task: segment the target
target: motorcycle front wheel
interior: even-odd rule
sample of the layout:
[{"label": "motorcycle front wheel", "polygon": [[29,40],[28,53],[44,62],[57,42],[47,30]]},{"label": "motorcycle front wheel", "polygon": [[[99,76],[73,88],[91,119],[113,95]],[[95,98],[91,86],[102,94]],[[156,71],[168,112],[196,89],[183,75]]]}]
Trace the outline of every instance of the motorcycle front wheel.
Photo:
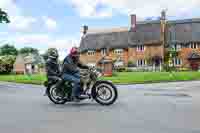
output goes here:
[{"label": "motorcycle front wheel", "polygon": [[51,86],[48,90],[48,96],[51,101],[56,104],[65,104],[67,101],[67,99],[66,99],[64,94],[60,94],[60,96],[57,92],[57,87],[56,89],[55,85]]},{"label": "motorcycle front wheel", "polygon": [[112,104],[117,100],[118,96],[118,92],[116,87],[111,83],[106,81],[104,81],[100,82],[100,83],[96,85],[94,89],[96,90],[92,91],[96,94],[93,95],[93,97],[97,103],[101,104],[102,105],[110,105]]}]

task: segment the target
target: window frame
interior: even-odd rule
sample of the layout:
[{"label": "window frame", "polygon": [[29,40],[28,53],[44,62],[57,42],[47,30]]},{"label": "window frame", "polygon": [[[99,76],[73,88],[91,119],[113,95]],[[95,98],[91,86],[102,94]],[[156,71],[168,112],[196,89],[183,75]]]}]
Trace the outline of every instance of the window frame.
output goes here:
[{"label": "window frame", "polygon": [[138,59],[137,62],[137,67],[142,67],[146,66],[146,60],[144,59]]},{"label": "window frame", "polygon": [[173,57],[173,65],[176,66],[181,66],[182,64],[182,59],[180,58],[175,57],[174,59]]},{"label": "window frame", "polygon": [[144,52],[145,50],[145,45],[137,45],[136,47],[136,51],[139,52]]},{"label": "window frame", "polygon": [[198,49],[199,48],[198,43],[192,42],[194,43],[190,43],[189,46],[189,48],[194,49]]},{"label": "window frame", "polygon": [[95,50],[88,50],[87,53],[88,56],[94,56],[96,52]]},{"label": "window frame", "polygon": [[117,55],[122,55],[124,51],[124,49],[114,49],[113,53]]},{"label": "window frame", "polygon": [[102,56],[106,56],[107,52],[107,49],[106,48],[102,48],[101,50],[101,54]]}]

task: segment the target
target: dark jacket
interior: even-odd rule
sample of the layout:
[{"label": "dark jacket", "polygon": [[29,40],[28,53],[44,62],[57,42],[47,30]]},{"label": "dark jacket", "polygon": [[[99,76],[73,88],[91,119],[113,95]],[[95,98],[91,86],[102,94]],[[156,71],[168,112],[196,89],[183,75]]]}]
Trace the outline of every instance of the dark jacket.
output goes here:
[{"label": "dark jacket", "polygon": [[46,63],[46,67],[47,77],[54,76],[59,76],[60,74],[60,70],[59,65],[57,61],[58,60],[51,59],[49,58]]},{"label": "dark jacket", "polygon": [[79,68],[86,69],[88,69],[88,66],[85,65],[80,62],[80,60],[78,61],[74,61],[69,54],[64,60],[62,69],[62,73],[71,74],[73,75],[74,74],[79,72]]}]

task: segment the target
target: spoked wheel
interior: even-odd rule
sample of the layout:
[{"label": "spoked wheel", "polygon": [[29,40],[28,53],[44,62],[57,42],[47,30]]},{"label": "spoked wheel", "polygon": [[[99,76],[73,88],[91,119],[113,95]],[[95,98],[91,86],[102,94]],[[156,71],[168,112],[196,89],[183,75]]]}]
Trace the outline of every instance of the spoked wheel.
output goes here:
[{"label": "spoked wheel", "polygon": [[64,104],[67,102],[67,98],[66,100],[65,95],[57,92],[57,89],[54,84],[53,86],[51,86],[48,92],[48,96],[51,101],[56,104]]},{"label": "spoked wheel", "polygon": [[99,104],[104,105],[109,105],[113,104],[116,100],[118,96],[117,88],[111,83],[107,82],[103,82],[99,84],[95,87],[95,93],[96,93],[94,98]]}]

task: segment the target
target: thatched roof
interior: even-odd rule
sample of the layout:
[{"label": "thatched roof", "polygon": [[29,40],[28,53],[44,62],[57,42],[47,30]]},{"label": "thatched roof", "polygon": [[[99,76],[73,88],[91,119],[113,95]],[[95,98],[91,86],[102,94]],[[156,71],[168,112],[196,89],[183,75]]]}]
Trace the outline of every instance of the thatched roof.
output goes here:
[{"label": "thatched roof", "polygon": [[125,32],[118,32],[104,33],[90,34],[86,35],[83,39],[82,37],[80,48],[81,51],[88,50],[94,50],[104,48],[127,48],[128,46],[128,33],[127,31]]},{"label": "thatched roof", "polygon": [[80,49],[82,52],[86,50],[93,50],[105,48],[126,48],[130,46],[152,42],[161,40],[160,39],[160,25],[161,24],[153,22],[155,23],[142,23],[138,24],[136,28],[136,32],[134,32],[128,31],[128,29],[127,27],[127,31],[118,31],[120,32],[113,31],[115,32],[98,33],[86,34],[81,40]]},{"label": "thatched roof", "polygon": [[[134,47],[135,45],[146,44],[144,45],[160,43],[161,41],[161,28],[160,21],[143,21],[145,22],[141,22],[137,23],[136,28],[136,32],[130,32],[127,27],[127,31],[125,30],[117,32],[116,30],[112,32],[91,33],[87,34],[81,39],[80,48],[81,52],[83,52],[87,50],[95,50],[103,48],[123,48]],[[200,42],[200,19],[187,19],[183,20],[167,21],[166,35],[168,44],[179,43],[198,42]]]},{"label": "thatched roof", "polygon": [[200,19],[185,19],[187,20],[183,20],[169,21],[167,23],[167,42],[170,43],[184,43],[195,42],[199,42],[200,40]]},{"label": "thatched roof", "polygon": [[138,45],[143,44],[150,44],[158,42],[160,42],[161,34],[160,29],[160,25],[159,21],[156,23],[157,22],[151,23],[138,24],[136,27],[136,32],[129,32],[128,38],[128,42],[130,46]]}]

